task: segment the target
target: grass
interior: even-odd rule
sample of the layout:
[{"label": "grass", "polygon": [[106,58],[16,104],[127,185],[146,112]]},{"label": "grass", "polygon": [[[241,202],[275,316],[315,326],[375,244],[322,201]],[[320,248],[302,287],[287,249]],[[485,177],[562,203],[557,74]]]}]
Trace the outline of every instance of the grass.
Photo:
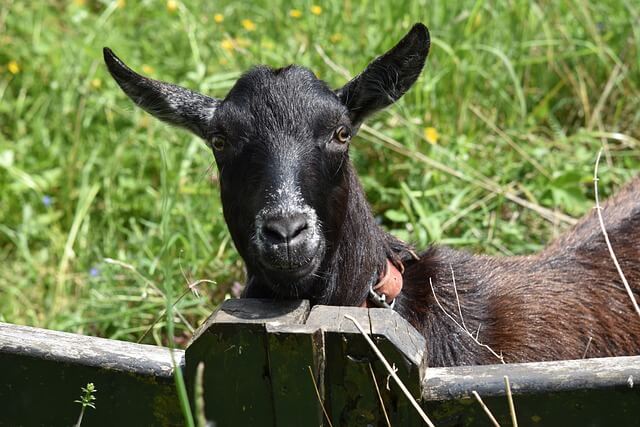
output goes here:
[{"label": "grass", "polygon": [[[159,321],[144,342],[183,345],[192,331],[243,279],[242,264],[231,243],[222,216],[212,156],[197,138],[159,123],[133,107],[109,77],[101,60],[101,47],[110,46],[130,65],[145,74],[222,97],[242,71],[259,62],[277,66],[295,63],[306,65],[337,88],[346,79],[317,52],[316,45],[349,74],[358,73],[372,57],[391,47],[415,21],[423,21],[432,31],[432,49],[425,72],[415,87],[392,109],[375,117],[354,144],[352,154],[372,205],[384,227],[422,248],[433,241],[488,254],[525,254],[537,250],[569,226],[559,214],[578,217],[593,207],[592,170],[597,151],[604,146],[600,186],[604,198],[637,173],[640,157],[640,29],[640,7],[630,0],[591,2],[581,0],[488,2],[484,1],[322,2],[320,11],[307,1],[204,2],[124,1],[25,2],[5,0],[0,14],[0,321],[136,341],[164,310],[196,280],[207,279],[217,283],[200,285],[200,296],[189,294],[176,305],[174,322]],[[527,203],[515,204],[505,191]],[[547,219],[537,208],[549,209]]]}]

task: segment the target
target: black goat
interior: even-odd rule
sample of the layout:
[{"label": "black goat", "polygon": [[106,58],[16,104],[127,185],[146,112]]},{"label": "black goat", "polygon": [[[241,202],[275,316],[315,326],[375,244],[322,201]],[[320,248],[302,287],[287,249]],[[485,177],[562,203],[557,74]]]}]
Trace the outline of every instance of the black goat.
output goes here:
[{"label": "black goat", "polygon": [[[108,49],[104,50],[105,61],[113,77],[136,104],[162,120],[185,127],[204,139],[211,146],[217,163],[225,218],[236,247],[247,265],[248,281],[244,296],[266,298],[309,298],[314,304],[392,306],[426,337],[429,365],[448,365],[497,363],[496,355],[476,342],[481,341],[510,362],[581,358],[587,347],[589,357],[640,353],[640,323],[609,256],[594,212],[561,238],[538,255],[500,258],[473,255],[443,247],[432,247],[417,257],[410,247],[377,226],[348,155],[350,141],[365,118],[396,101],[414,84],[422,69],[431,44],[426,27],[418,23],[393,49],[376,59],[359,75],[338,90],[333,90],[306,68],[293,66],[277,69],[257,67],[244,74],[222,101],[170,84],[148,79],[132,71]],[[635,179],[604,207],[605,221],[622,267],[638,296],[640,279],[640,179]],[[452,319],[479,333],[476,341]]]}]

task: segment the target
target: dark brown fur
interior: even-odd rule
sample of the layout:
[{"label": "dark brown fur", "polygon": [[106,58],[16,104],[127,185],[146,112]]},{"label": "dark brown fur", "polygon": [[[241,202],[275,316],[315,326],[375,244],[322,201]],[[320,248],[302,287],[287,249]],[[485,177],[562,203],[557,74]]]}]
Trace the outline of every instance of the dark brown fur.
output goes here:
[{"label": "dark brown fur", "polygon": [[[596,214],[594,209],[569,231],[538,254],[530,256],[502,257],[479,256],[441,247],[433,247],[420,256],[420,260],[409,264],[405,274],[405,287],[397,310],[426,336],[429,364],[433,366],[499,363],[497,358],[466,335],[443,311],[435,302],[429,280],[443,308],[460,323],[451,270],[455,272],[455,280],[466,327],[474,336],[479,327],[478,340],[504,356],[505,362],[540,361],[640,354],[640,319],[635,312],[608,251]],[[636,299],[640,299],[640,177],[636,177],[603,205],[602,213],[612,246],[628,281],[634,290]]]}]

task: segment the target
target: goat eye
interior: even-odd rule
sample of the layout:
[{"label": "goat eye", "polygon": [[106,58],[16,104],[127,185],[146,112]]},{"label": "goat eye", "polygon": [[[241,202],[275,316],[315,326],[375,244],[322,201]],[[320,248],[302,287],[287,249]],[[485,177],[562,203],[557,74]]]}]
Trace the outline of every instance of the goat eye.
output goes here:
[{"label": "goat eye", "polygon": [[225,143],[224,139],[219,137],[216,137],[211,140],[209,144],[212,149],[216,151],[221,151],[224,149]]},{"label": "goat eye", "polygon": [[333,139],[337,142],[341,143],[342,144],[347,143],[351,138],[351,131],[345,126],[340,126],[334,131],[334,135]]}]

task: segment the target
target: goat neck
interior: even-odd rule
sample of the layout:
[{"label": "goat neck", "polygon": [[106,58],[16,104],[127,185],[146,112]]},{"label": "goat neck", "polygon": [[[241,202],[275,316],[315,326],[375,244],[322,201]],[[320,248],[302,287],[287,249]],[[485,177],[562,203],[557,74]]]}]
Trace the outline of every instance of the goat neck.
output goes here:
[{"label": "goat neck", "polygon": [[319,284],[320,288],[316,302],[322,304],[360,306],[367,298],[370,287],[375,284],[385,271],[388,260],[401,270],[403,263],[410,262],[412,251],[410,247],[389,235],[378,225],[364,194],[362,187],[351,164],[348,163],[341,191],[343,197],[341,210],[344,214],[344,219],[328,226],[337,228],[331,230],[333,246],[326,256],[324,270],[324,283]]}]

